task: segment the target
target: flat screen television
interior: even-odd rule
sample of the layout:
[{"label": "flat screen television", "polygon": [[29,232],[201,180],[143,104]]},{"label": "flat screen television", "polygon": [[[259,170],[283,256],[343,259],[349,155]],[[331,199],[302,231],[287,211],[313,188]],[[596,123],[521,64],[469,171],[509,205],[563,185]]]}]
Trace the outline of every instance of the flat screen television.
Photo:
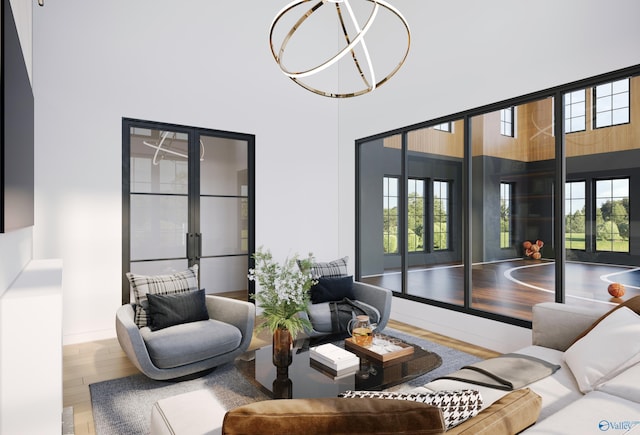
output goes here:
[{"label": "flat screen television", "polygon": [[0,149],[0,232],[6,232],[34,225],[34,100],[32,87],[22,50],[15,21],[9,0],[2,0],[1,13],[2,29],[0,79],[1,84]]}]

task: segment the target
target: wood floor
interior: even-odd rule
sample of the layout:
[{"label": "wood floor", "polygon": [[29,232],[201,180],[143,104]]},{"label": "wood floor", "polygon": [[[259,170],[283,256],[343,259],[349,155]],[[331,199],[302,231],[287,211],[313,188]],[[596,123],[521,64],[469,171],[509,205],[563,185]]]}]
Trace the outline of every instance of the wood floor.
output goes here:
[{"label": "wood floor", "polygon": [[[115,338],[106,340],[63,346],[63,402],[65,407],[72,406],[74,410],[75,435],[95,434],[89,390],[89,384],[105,380],[114,379],[140,373],[129,361]],[[405,324],[391,320],[388,326],[407,333],[472,354],[484,359],[496,356],[498,353]],[[263,334],[255,336],[251,344],[252,348],[263,346],[265,342]]]},{"label": "wood floor", "polygon": [[[471,271],[472,289],[472,308],[530,321],[532,317],[532,306],[542,302],[551,302],[555,300],[555,262],[546,260],[529,260],[518,259],[494,262],[474,264]],[[627,289],[623,301],[640,293],[640,271],[637,267],[573,262],[568,262],[565,267],[565,290],[567,303],[588,306],[595,304],[617,304],[621,300],[612,298],[607,289],[610,282],[622,282]],[[412,268],[407,275],[407,286],[409,295],[430,299],[457,305],[464,305],[464,267],[460,265],[442,266]],[[402,288],[402,275],[394,270],[388,273],[360,278],[361,281],[398,291]]]}]

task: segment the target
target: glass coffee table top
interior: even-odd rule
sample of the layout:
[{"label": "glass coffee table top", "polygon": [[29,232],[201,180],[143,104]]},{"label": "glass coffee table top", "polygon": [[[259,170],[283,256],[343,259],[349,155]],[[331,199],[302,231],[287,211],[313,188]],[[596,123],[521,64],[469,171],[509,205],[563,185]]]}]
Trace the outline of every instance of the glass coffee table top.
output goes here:
[{"label": "glass coffee table top", "polygon": [[[296,340],[293,351],[293,360],[286,373],[278,373],[272,361],[272,346],[267,346],[247,353],[236,361],[236,365],[242,373],[274,398],[311,398],[334,397],[347,390],[382,390],[409,381],[438,367],[443,363],[440,356],[414,345],[414,353],[383,364],[375,359],[360,357],[360,368],[343,376],[334,376],[309,358],[309,347],[320,344],[307,339]],[[344,348],[344,342],[338,338],[333,343]]]}]

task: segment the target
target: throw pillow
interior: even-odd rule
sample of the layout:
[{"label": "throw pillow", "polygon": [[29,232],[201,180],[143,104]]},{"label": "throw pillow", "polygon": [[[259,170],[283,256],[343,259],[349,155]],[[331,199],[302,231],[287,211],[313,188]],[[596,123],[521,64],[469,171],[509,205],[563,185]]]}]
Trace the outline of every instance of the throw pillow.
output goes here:
[{"label": "throw pillow", "polygon": [[403,400],[419,402],[431,405],[437,407],[442,411],[445,424],[447,430],[478,414],[482,408],[483,401],[479,391],[468,389],[463,390],[458,390],[440,391],[432,393],[410,393],[390,392],[368,391],[349,391],[339,394],[339,397],[346,398],[370,398]]},{"label": "throw pillow", "polygon": [[225,414],[221,433],[228,435],[273,435],[294,434],[317,435],[340,434],[361,435],[388,434],[422,435],[443,433],[444,427],[440,409],[426,404],[406,401],[390,401],[375,399],[347,400],[340,398],[323,398],[319,399],[296,399],[259,401],[232,409]]},{"label": "throw pillow", "polygon": [[348,275],[348,267],[347,265],[349,257],[345,255],[345,257],[329,262],[317,262],[312,264],[311,269],[312,275],[315,277],[323,277],[327,278],[338,277],[344,277]]},{"label": "throw pillow", "polygon": [[612,312],[600,322],[586,335],[565,351],[563,358],[577,381],[580,391],[587,394],[600,384],[612,378],[640,361],[640,316],[625,306]]},{"label": "throw pillow", "polygon": [[603,315],[577,337],[576,338],[573,343],[577,342],[579,340],[586,335],[597,325],[608,316],[617,310],[623,308],[621,307],[626,307],[638,314],[640,314],[640,294],[618,305]]},{"label": "throw pillow", "polygon": [[356,298],[353,289],[353,276],[345,276],[347,277],[332,278],[320,277],[317,284],[313,285],[310,290],[310,294],[312,303],[316,304],[325,302],[340,301],[346,298],[353,300]]},{"label": "throw pillow", "polygon": [[171,294],[155,294],[151,293],[147,294],[149,306],[149,311],[150,329],[157,330],[180,324],[206,320],[210,318],[206,307],[205,294],[205,289]]},{"label": "throw pillow", "polygon": [[199,290],[197,275],[197,264],[187,270],[168,275],[164,275],[150,276],[140,275],[129,272],[126,275],[130,282],[134,294],[135,302],[135,323],[140,328],[148,326],[148,304],[147,293],[160,294],[168,294]]}]

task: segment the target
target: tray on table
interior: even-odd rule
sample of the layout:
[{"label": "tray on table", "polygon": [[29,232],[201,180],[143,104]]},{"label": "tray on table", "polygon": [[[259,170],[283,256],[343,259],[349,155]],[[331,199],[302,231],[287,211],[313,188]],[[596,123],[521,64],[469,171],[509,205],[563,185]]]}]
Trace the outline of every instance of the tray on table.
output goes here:
[{"label": "tray on table", "polygon": [[376,352],[370,348],[361,346],[356,343],[353,338],[347,338],[345,341],[345,349],[350,350],[358,355],[384,363],[390,362],[399,358],[405,357],[414,353],[415,349],[413,345],[400,341],[396,344],[400,349],[393,351],[389,351],[381,353]]}]

